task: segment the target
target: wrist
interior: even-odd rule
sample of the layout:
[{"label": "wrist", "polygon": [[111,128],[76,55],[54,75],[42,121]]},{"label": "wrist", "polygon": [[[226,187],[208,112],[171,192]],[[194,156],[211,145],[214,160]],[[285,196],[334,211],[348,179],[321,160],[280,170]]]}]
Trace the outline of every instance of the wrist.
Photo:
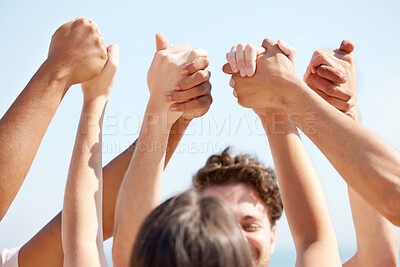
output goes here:
[{"label": "wrist", "polygon": [[170,135],[183,135],[188,127],[192,119],[187,119],[182,116],[176,121],[175,121],[170,129]]},{"label": "wrist", "polygon": [[304,81],[299,78],[300,77],[295,76],[294,78],[290,80],[289,84],[287,86],[289,90],[286,90],[289,92],[284,97],[280,109],[290,117],[292,114],[296,114],[302,111],[307,109],[309,101],[313,94],[317,94],[312,91]]},{"label": "wrist", "polygon": [[106,105],[107,105],[108,101],[108,97],[104,96],[90,97],[88,97],[84,95],[83,100],[83,105],[90,108],[95,109],[103,110]]},{"label": "wrist", "polygon": [[142,126],[142,130],[144,126],[148,131],[159,133],[159,134],[168,136],[173,123],[171,120],[168,120],[168,112],[167,112],[156,103],[149,101],[148,105],[147,105],[143,120]]},{"label": "wrist", "polygon": [[[165,130],[169,131],[172,127],[182,116],[181,117],[182,112],[171,111],[169,110],[169,106],[170,104],[165,102],[163,99],[157,99],[154,97],[150,96],[150,97],[146,110],[146,114],[151,117],[156,118],[157,124]],[[187,123],[186,120],[185,123]]]},{"label": "wrist", "polygon": [[136,144],[136,148],[140,147],[140,152],[157,152],[166,153],[167,146],[170,130],[164,123],[165,122],[160,121],[160,117],[158,113],[154,113],[146,110],[143,120],[139,137]]},{"label": "wrist", "polygon": [[87,95],[83,94],[83,104],[90,105],[101,105],[105,106],[107,104],[109,97],[109,95],[99,95],[95,96]]},{"label": "wrist", "polygon": [[283,110],[279,109],[263,109],[261,112],[259,109],[257,113],[265,130],[267,134],[267,135],[274,134],[286,134],[290,133],[297,132],[297,129],[295,125],[290,119],[290,118]]},{"label": "wrist", "polygon": [[53,58],[49,58],[43,63],[42,67],[49,76],[50,74],[50,79],[55,82],[65,84],[66,89],[64,93],[73,85],[72,76],[73,73],[72,68],[70,68],[59,62],[52,59]]}]

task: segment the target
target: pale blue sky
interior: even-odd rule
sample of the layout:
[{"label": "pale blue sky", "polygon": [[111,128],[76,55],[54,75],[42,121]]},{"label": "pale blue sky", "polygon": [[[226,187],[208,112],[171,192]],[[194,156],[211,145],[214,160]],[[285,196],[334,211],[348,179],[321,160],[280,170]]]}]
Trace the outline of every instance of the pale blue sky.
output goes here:
[{"label": "pale blue sky", "polygon": [[[256,117],[251,110],[244,109],[237,104],[228,85],[229,77],[221,72],[221,67],[225,62],[225,53],[238,42],[260,44],[263,38],[282,39],[298,49],[297,72],[302,76],[314,50],[321,48],[337,48],[343,39],[352,40],[356,46],[355,52],[357,64],[359,104],[363,123],[400,149],[399,104],[400,86],[397,81],[400,74],[398,46],[400,42],[400,2],[396,0],[370,1],[223,1],[93,1],[22,1],[0,0],[0,49],[2,56],[0,67],[1,96],[0,101],[0,114],[4,114],[14,100],[46,57],[51,36],[60,25],[79,16],[92,17],[99,26],[106,43],[117,43],[120,47],[120,65],[116,83],[107,108],[104,130],[103,162],[107,163],[126,147],[135,140],[148,97],[146,74],[155,51],[154,34],[162,31],[173,44],[188,43],[193,47],[198,46],[207,50],[211,64],[214,103],[206,116],[193,122],[166,171],[162,196],[166,197],[188,187],[191,182],[191,176],[204,164],[207,157],[229,145],[233,146],[236,152],[253,153],[268,165],[273,164],[266,138]],[[61,209],[67,172],[79,117],[82,98],[80,88],[74,85],[70,90],[63,101],[45,137],[26,180],[4,220],[0,224],[0,249],[23,244]],[[355,249],[355,238],[345,184],[329,163],[308,139],[304,138],[304,142],[325,189],[340,247],[348,258]],[[278,223],[277,252],[271,266],[279,266],[279,252],[289,251],[292,259],[294,251],[286,220],[282,218]],[[111,245],[107,242],[108,252]]]}]

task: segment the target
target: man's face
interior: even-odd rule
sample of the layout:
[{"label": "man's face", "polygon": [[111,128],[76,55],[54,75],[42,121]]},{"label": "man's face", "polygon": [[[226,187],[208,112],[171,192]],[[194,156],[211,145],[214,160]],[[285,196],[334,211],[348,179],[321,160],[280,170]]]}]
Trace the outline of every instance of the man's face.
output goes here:
[{"label": "man's face", "polygon": [[252,250],[253,258],[256,263],[256,266],[268,266],[270,259],[270,255],[273,253],[275,245],[275,236],[276,228],[271,226],[266,209],[261,199],[257,194],[255,190],[241,183],[232,184],[217,186],[212,186],[204,190],[203,195],[206,196],[220,197],[227,203],[234,212],[240,224],[242,231]]}]

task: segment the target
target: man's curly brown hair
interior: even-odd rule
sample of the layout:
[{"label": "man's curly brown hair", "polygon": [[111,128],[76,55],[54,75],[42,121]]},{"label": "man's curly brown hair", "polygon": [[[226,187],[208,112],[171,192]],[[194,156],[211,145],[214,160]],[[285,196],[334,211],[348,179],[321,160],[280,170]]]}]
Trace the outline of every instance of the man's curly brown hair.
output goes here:
[{"label": "man's curly brown hair", "polygon": [[276,221],[281,217],[283,207],[275,173],[272,169],[266,167],[254,158],[247,155],[238,155],[234,157],[231,155],[228,147],[220,154],[213,155],[209,157],[204,167],[199,170],[193,178],[193,186],[200,191],[215,185],[224,185],[234,183],[242,183],[255,190],[263,201],[268,213],[271,226],[274,226]]}]

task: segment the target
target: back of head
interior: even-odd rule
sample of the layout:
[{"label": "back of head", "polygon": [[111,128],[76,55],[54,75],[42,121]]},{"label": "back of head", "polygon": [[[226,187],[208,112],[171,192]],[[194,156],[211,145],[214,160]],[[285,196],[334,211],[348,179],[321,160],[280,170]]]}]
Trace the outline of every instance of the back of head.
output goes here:
[{"label": "back of head", "polygon": [[229,266],[236,267],[247,267],[252,266],[250,250],[240,230],[235,216],[222,200],[210,197],[203,197],[194,190],[189,190],[166,201],[153,211],[147,218],[142,226],[135,243],[130,266],[141,267],[198,267],[202,266],[217,267]]},{"label": "back of head", "polygon": [[268,168],[254,158],[247,155],[242,155],[232,156],[228,147],[220,154],[213,155],[209,157],[204,167],[199,170],[193,178],[193,187],[200,191],[212,186],[217,186],[235,183],[241,183],[246,185],[255,190],[263,202],[267,210],[271,226],[274,226],[276,221],[281,217],[283,207],[275,173],[271,168]]}]

